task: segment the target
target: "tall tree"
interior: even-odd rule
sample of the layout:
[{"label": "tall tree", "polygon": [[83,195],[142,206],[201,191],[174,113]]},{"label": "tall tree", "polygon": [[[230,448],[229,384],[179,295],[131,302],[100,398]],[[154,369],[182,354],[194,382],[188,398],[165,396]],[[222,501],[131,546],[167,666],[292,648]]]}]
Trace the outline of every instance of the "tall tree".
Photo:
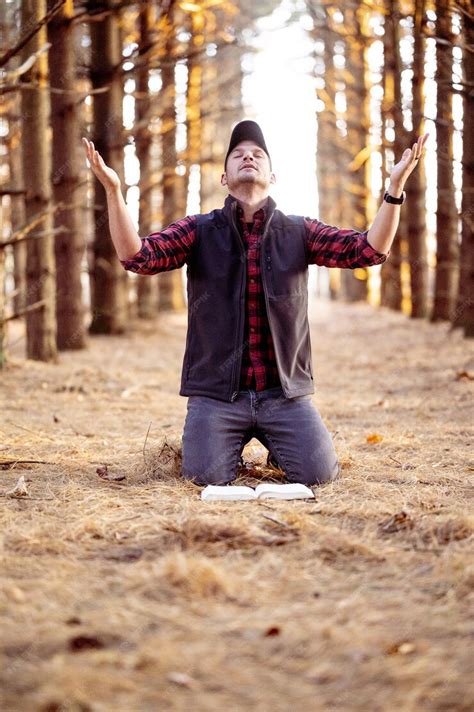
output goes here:
[{"label": "tall tree", "polygon": [[[200,195],[202,212],[208,212],[218,205],[220,195],[223,203],[225,196],[225,189],[220,186],[220,177],[224,169],[223,163],[227,148],[230,129],[243,116],[242,91],[243,72],[242,67],[242,56],[246,50],[241,44],[229,44],[218,47],[214,57],[206,59],[203,65],[204,76],[203,83],[205,89],[201,93],[201,134],[202,134]],[[218,20],[223,21],[219,13]]]},{"label": "tall tree", "polygon": [[474,338],[474,183],[474,70],[474,25],[470,0],[463,0],[462,7],[462,18],[464,30],[463,54],[463,138],[462,179],[461,229],[460,270],[459,288],[456,308],[452,325],[464,327],[465,336]]},{"label": "tall tree", "polygon": [[[29,71],[22,75],[22,81],[34,86],[22,92],[23,173],[27,190],[25,201],[25,216],[28,223],[35,223],[27,247],[27,305],[32,307],[26,315],[27,356],[32,359],[50,361],[56,358],[55,272],[51,194],[50,113],[48,88],[48,64],[47,53],[41,52]],[[31,28],[38,25],[39,29],[22,49],[22,62],[45,46],[47,39],[46,26],[39,23],[46,13],[46,0],[21,0],[21,21],[22,35],[30,32]]]},{"label": "tall tree", "polygon": [[[367,82],[366,47],[367,42],[366,33],[367,8],[360,4],[359,6],[346,6],[344,10],[345,25],[348,29],[346,33],[346,56],[347,60],[346,75],[346,102],[347,142],[352,159],[349,165],[350,183],[349,191],[352,204],[351,225],[355,230],[363,231],[367,229],[367,219],[369,195],[369,154],[368,145],[370,141],[369,129],[370,125],[370,106]],[[367,299],[368,272],[366,268],[354,270],[341,270],[341,291],[344,298],[350,301]]]},{"label": "tall tree", "polygon": [[[318,84],[316,91],[321,109],[317,111],[317,150],[316,161],[319,201],[319,219],[327,224],[342,225],[344,219],[343,204],[346,204],[342,177],[344,170],[341,159],[341,152],[345,131],[338,129],[338,121],[344,123],[343,117],[339,117],[336,107],[336,84],[340,79],[335,65],[336,45],[338,35],[335,31],[328,11],[330,4],[330,0],[325,0],[322,8],[310,6],[310,10],[313,21],[312,35],[314,40],[322,40],[324,47],[322,57],[315,55],[315,71]],[[336,298],[340,286],[341,270],[336,267],[329,271],[329,290],[331,298]]]},{"label": "tall tree", "polygon": [[[12,234],[24,226],[26,218],[24,194],[21,192],[24,187],[21,128],[21,117],[17,114],[16,107],[20,108],[21,97],[17,91],[14,102],[15,114],[9,123],[8,149],[10,173],[10,184],[13,190],[20,191],[11,195],[11,209],[10,213]],[[25,240],[13,245],[13,267],[14,289],[13,309],[16,314],[24,309],[26,296],[26,262],[27,246]]]},{"label": "tall tree", "polygon": [[[122,51],[119,10],[115,8],[114,0],[104,0],[103,5],[106,12],[100,20],[91,23],[91,79],[93,90],[103,89],[107,90],[94,94],[94,102],[92,140],[106,163],[113,168],[123,181],[123,120],[122,113],[123,85],[121,69]],[[124,331],[128,318],[127,274],[118,260],[109,230],[105,192],[100,182],[95,178],[95,234],[93,248],[93,263],[91,273],[91,297],[92,319],[90,329],[92,333],[120,333]],[[88,0],[88,8],[91,13],[96,4],[93,0]]]},{"label": "tall tree", "polygon": [[[389,176],[386,167],[390,153],[391,159],[398,160],[403,151],[403,143],[404,133],[402,105],[401,80],[400,35],[399,29],[400,15],[399,0],[387,0],[384,27],[384,100],[382,105],[383,125],[383,138],[385,177]],[[392,244],[390,258],[382,265],[381,274],[381,304],[395,310],[401,310],[402,301],[401,264],[402,264],[401,235],[405,226],[405,215],[402,209],[400,216],[400,224]],[[389,131],[394,134],[394,140],[390,142],[386,136]],[[381,190],[385,192],[385,184]]]},{"label": "tall tree", "polygon": [[[152,190],[151,177],[151,149],[152,139],[150,131],[150,112],[151,106],[149,86],[149,63],[145,62],[137,68],[136,120],[138,125],[136,135],[136,153],[140,166],[139,234],[146,236],[152,231],[152,211],[151,194]],[[155,281],[146,276],[138,276],[137,287],[138,317],[151,320],[156,314],[157,304],[155,285]],[[151,3],[147,3],[141,7],[139,14],[139,58],[149,51],[152,40],[152,29],[156,21],[155,8]]]},{"label": "tall tree", "polygon": [[[80,126],[75,84],[75,31],[71,19],[74,13],[73,0],[67,0],[63,6],[48,23],[48,38],[51,44],[49,52],[51,95],[51,122],[53,134],[53,168],[52,179],[55,203],[58,208],[55,214],[55,225],[66,228],[56,236],[55,243],[57,301],[56,305],[57,327],[57,345],[60,350],[85,348],[86,332],[84,320],[84,308],[82,296],[81,266],[85,248],[85,237],[76,197],[80,181],[79,172]],[[47,0],[50,8],[56,4],[56,0]]]},{"label": "tall tree", "polygon": [[[421,161],[407,183],[406,190],[407,202],[410,206],[410,215],[407,224],[408,250],[408,259],[410,271],[411,301],[411,318],[424,318],[428,316],[428,273],[426,231],[425,200],[426,184],[424,161]],[[412,131],[409,141],[409,145],[413,145],[419,136],[424,134],[423,86],[424,82],[424,51],[425,47],[424,34],[425,0],[415,0],[413,73],[412,78]]]},{"label": "tall tree", "polygon": [[[165,27],[166,39],[165,58],[161,72],[163,84],[162,96],[162,184],[163,206],[163,225],[166,226],[183,215],[185,211],[185,197],[181,177],[177,172],[176,132],[176,101],[175,64],[173,60],[176,55],[176,28],[174,24],[174,12],[166,17]],[[181,270],[173,270],[161,273],[158,277],[159,291],[159,311],[184,308],[184,293]]]},{"label": "tall tree", "polygon": [[431,317],[433,321],[453,319],[458,283],[458,269],[459,255],[457,215],[454,186],[453,169],[454,158],[453,151],[452,79],[453,58],[452,54],[453,38],[451,26],[452,19],[448,0],[436,0],[436,66],[437,106],[436,128],[437,140],[437,196],[436,231],[437,243],[434,303]]}]

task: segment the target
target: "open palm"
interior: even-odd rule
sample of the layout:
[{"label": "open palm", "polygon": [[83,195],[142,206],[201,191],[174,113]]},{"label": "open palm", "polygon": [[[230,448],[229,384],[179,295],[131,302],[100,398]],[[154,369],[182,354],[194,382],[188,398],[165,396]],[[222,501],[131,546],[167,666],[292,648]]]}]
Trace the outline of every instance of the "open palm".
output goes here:
[{"label": "open palm", "polygon": [[120,179],[117,173],[105,163],[102,157],[95,148],[93,142],[83,137],[82,141],[85,148],[87,158],[89,161],[91,169],[106,191],[113,191],[120,188]]},{"label": "open palm", "polygon": [[427,133],[418,138],[417,142],[414,143],[412,149],[408,148],[404,151],[400,161],[394,166],[390,176],[390,181],[395,184],[404,185],[407,179],[416,166],[419,160],[422,156],[423,149],[429,134]]}]

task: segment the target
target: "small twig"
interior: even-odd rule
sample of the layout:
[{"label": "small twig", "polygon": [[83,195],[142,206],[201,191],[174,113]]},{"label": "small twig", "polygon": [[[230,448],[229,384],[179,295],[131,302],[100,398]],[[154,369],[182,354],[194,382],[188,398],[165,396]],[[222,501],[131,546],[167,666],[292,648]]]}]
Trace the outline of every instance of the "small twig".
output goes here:
[{"label": "small twig", "polygon": [[0,493],[0,497],[5,497],[10,499],[19,501],[32,500],[54,500],[58,498],[56,497],[44,497],[22,496],[17,496],[5,493]]},{"label": "small twig", "polygon": [[22,459],[14,460],[6,460],[0,459],[0,469],[6,466],[11,466],[11,465],[15,466],[18,464],[57,464],[51,461],[31,460],[20,460]]},{"label": "small twig", "polygon": [[259,506],[265,507],[271,510],[271,511],[275,511],[275,509],[267,504],[263,503],[264,502],[259,502]]},{"label": "small twig", "polygon": [[145,464],[145,466],[148,466],[146,461],[146,457],[145,453],[148,436],[150,431],[151,427],[153,421],[150,421],[150,422],[146,435],[143,448],[143,456]]},{"label": "small twig", "polygon": [[391,455],[389,455],[390,459],[391,459],[401,466],[403,466],[402,462],[401,462],[397,459]]},{"label": "small twig", "polygon": [[288,529],[292,529],[294,528],[290,525],[277,519],[270,516],[262,513],[261,516],[279,525]]}]

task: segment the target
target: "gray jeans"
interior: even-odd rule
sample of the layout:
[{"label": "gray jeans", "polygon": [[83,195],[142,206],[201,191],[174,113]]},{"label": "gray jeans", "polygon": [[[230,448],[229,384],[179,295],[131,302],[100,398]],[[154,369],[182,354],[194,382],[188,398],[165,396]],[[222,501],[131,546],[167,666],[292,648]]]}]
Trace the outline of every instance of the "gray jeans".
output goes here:
[{"label": "gray jeans", "polygon": [[228,484],[234,480],[244,445],[255,437],[268,449],[271,456],[284,471],[287,481],[310,485],[321,484],[335,479],[341,470],[331,436],[309,395],[288,399],[284,395],[280,386],[261,391],[241,390],[232,403],[205,396],[189,396],[183,434],[182,463],[182,476],[200,485],[215,484]]}]

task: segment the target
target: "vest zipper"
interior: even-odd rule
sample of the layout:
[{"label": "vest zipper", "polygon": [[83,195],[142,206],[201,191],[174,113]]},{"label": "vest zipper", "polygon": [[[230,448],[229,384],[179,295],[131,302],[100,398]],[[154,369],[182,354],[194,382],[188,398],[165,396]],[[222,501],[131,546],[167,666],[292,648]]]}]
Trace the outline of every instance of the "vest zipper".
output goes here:
[{"label": "vest zipper", "polygon": [[[242,249],[242,255],[245,259],[245,248],[242,239],[235,223],[235,215],[237,203],[234,201],[231,207],[231,224],[233,229],[237,236]],[[274,210],[267,220],[260,244],[260,263],[262,253],[263,243],[268,233],[269,227],[274,214]],[[262,275],[262,281],[263,285],[268,318],[271,332],[269,308],[268,307],[268,299],[266,289],[265,279]],[[242,357],[242,349],[240,345],[240,356],[238,360],[239,367],[237,371],[237,378],[240,378],[240,372]],[[231,402],[234,401],[238,394],[238,390],[234,390],[231,397]],[[235,366],[236,360],[235,360],[231,379],[234,384]],[[243,283],[246,284],[246,264],[245,266]],[[242,320],[242,316],[240,313],[240,320]],[[263,275],[264,270],[260,269]],[[240,328],[240,322],[239,324],[239,330]]]},{"label": "vest zipper", "polygon": [[[235,216],[237,205],[237,201],[234,201],[231,205],[231,226],[238,239],[241,249],[242,259],[245,264],[243,272],[243,278],[241,287],[240,300],[243,292],[245,293],[246,281],[246,262],[245,247],[238,229],[235,222]],[[232,393],[231,398],[231,403],[235,400],[238,394],[238,381],[234,386],[237,359],[234,360],[231,377],[232,388],[235,388]],[[239,366],[237,373],[237,378],[240,378],[240,371],[242,356],[242,348],[239,344],[240,356],[238,360]],[[239,321],[238,328],[240,337],[242,318],[241,310],[239,310]]]},{"label": "vest zipper", "polygon": [[[269,305],[265,273],[265,265],[262,266],[262,258],[264,242],[267,235],[269,225],[274,213],[272,213],[268,220],[261,240],[260,259],[260,265],[262,277],[262,282],[265,299],[268,320],[273,342],[275,346],[275,341],[272,330],[272,320]],[[276,362],[282,389],[286,397],[288,397],[288,395],[281,377],[281,370],[278,357],[277,348],[275,347],[275,358]]]}]

